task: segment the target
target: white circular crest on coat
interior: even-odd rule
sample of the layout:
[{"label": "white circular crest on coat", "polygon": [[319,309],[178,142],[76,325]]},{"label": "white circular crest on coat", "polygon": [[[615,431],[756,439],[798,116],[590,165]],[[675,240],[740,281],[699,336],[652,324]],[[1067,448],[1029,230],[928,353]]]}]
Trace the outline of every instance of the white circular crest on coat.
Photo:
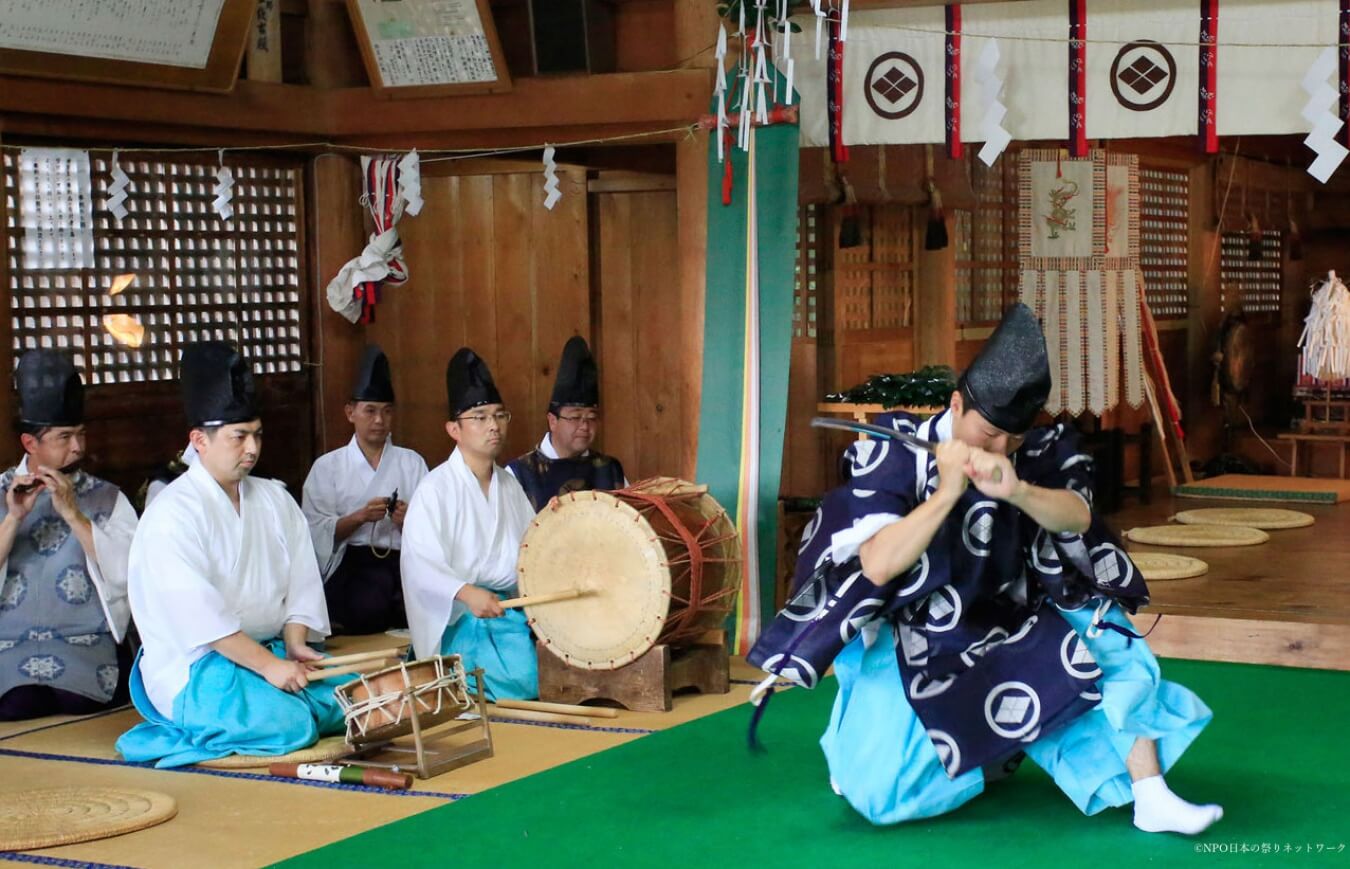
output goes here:
[{"label": "white circular crest on coat", "polygon": [[896,592],[898,596],[905,597],[916,593],[927,582],[930,566],[929,558],[926,551],[920,555],[919,561],[909,569],[908,573],[914,576],[914,580]]},{"label": "white circular crest on coat", "polygon": [[960,621],[963,609],[961,598],[953,586],[945,585],[931,593],[927,598],[927,621],[925,625],[926,630],[934,632],[944,632],[952,630]]},{"label": "white circular crest on coat", "polygon": [[1081,636],[1075,631],[1070,629],[1063,639],[1060,650],[1060,657],[1062,665],[1067,673],[1074,678],[1082,680],[1092,680],[1102,675],[1102,671]]},{"label": "white circular crest on coat", "polygon": [[885,602],[879,598],[869,598],[856,605],[844,620],[840,627],[841,640],[846,644],[852,641],[866,624],[872,621]]},{"label": "white circular crest on coat", "polygon": [[798,554],[803,553],[810,545],[823,524],[823,507],[818,507],[813,516],[804,527],[800,544],[798,550]]},{"label": "white circular crest on coat", "polygon": [[986,722],[992,731],[1006,739],[1020,739],[1038,727],[1041,712],[1039,696],[1030,685],[1019,681],[1008,681],[995,686],[987,695],[984,707]]},{"label": "white circular crest on coat", "polygon": [[813,688],[818,680],[818,676],[815,670],[810,664],[800,657],[793,655],[786,666],[779,669],[777,665],[786,657],[780,653],[769,658],[761,665],[761,669],[765,671],[793,681],[806,688]]},{"label": "white circular crest on coat", "polygon": [[976,557],[988,557],[990,553],[989,546],[993,538],[995,513],[998,505],[993,500],[981,500],[973,504],[967,511],[964,518],[962,530],[962,538],[967,550]]},{"label": "white circular crest on coat", "polygon": [[812,621],[823,612],[829,598],[826,582],[827,577],[826,573],[817,573],[792,597],[781,613],[790,620],[800,622]]},{"label": "white circular crest on coat", "polygon": [[880,466],[888,454],[890,445],[889,441],[870,439],[863,441],[856,441],[850,449],[852,469],[852,477],[856,478],[870,474]]},{"label": "white circular crest on coat", "polygon": [[933,729],[929,729],[927,734],[935,749],[939,759],[949,776],[954,776],[956,771],[960,768],[961,760],[960,748],[954,738],[944,731]]},{"label": "white circular crest on coat", "polygon": [[1124,551],[1114,544],[1109,542],[1098,545],[1091,550],[1090,554],[1096,585],[1103,587],[1125,587],[1134,578],[1134,566]]},{"label": "white circular crest on coat", "polygon": [[909,695],[912,700],[917,701],[925,700],[941,695],[953,684],[956,678],[954,674],[938,678],[934,678],[922,673],[916,673],[910,683],[909,690]]},{"label": "white circular crest on coat", "polygon": [[1057,575],[1063,573],[1063,565],[1052,537],[1044,528],[1039,528],[1034,538],[1031,549],[1032,564],[1036,571],[1044,575]]}]

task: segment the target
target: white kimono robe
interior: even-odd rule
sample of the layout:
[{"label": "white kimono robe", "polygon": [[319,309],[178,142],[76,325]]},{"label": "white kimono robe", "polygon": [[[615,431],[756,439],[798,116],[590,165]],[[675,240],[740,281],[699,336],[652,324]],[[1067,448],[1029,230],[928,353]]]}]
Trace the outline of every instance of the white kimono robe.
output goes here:
[{"label": "white kimono robe", "polygon": [[319,457],[312,467],[303,487],[303,511],[308,522],[314,548],[323,577],[327,580],[339,566],[348,545],[401,549],[401,534],[389,519],[363,524],[345,540],[339,543],[334,540],[338,520],[377,497],[387,498],[397,491],[400,499],[410,502],[418,485],[428,472],[427,464],[417,452],[386,442],[377,470],[371,468],[354,436],[345,446]]},{"label": "white kimono robe", "polygon": [[[125,637],[131,613],[127,595],[128,581],[128,559],[138,522],[136,513],[129,500],[119,490],[112,513],[106,517],[90,517],[95,548],[96,558],[85,557],[88,574],[98,595],[114,641],[120,643]],[[15,470],[16,475],[28,475],[28,458],[25,454]],[[9,576],[8,559],[0,561],[0,578]]]},{"label": "white kimono robe", "polygon": [[455,596],[468,583],[497,592],[515,588],[519,544],[536,514],[517,479],[500,467],[495,467],[487,498],[457,448],[445,462],[430,472],[412,498],[404,524],[401,563],[404,596],[415,654],[419,659],[440,653],[443,632],[468,610]]},{"label": "white kimono robe", "polygon": [[238,514],[224,490],[199,462],[167,486],[143,516],[131,548],[129,586],[131,606],[143,643],[139,667],[147,695],[160,713],[172,720],[175,698],[187,683],[191,665],[210,651],[209,644],[239,631],[260,642],[279,636],[287,623],[305,624],[313,641],[328,636],[329,624],[321,579],[303,513],[279,481],[246,477],[240,484],[240,508]]}]

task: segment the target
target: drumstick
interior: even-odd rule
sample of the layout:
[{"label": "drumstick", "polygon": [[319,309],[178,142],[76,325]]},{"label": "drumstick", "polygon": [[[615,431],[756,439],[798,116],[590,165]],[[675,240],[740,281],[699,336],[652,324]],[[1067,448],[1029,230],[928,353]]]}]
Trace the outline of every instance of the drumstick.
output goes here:
[{"label": "drumstick", "polygon": [[504,719],[566,724],[588,727],[592,725],[590,719],[582,716],[498,707],[489,712],[490,716]]},{"label": "drumstick", "polygon": [[401,657],[403,649],[399,648],[389,648],[334,657],[328,657],[318,660],[306,662],[313,666],[320,667],[327,667],[342,666],[376,659]]},{"label": "drumstick", "polygon": [[548,603],[574,599],[594,592],[589,589],[574,588],[557,592],[513,598],[501,601],[502,608],[507,609]]},{"label": "drumstick", "polygon": [[618,717],[618,711],[612,708],[604,707],[593,707],[569,704],[503,699],[495,701],[498,708],[554,713],[576,716],[607,718],[612,719]]},{"label": "drumstick", "polygon": [[356,674],[367,674],[397,663],[396,659],[385,658],[372,660],[346,666],[320,669],[311,671],[306,674],[308,681],[312,682]]},{"label": "drumstick", "polygon": [[406,790],[412,786],[412,775],[383,770],[334,764],[308,764],[274,763],[269,765],[269,773],[274,776],[335,783],[354,784],[396,790]]}]

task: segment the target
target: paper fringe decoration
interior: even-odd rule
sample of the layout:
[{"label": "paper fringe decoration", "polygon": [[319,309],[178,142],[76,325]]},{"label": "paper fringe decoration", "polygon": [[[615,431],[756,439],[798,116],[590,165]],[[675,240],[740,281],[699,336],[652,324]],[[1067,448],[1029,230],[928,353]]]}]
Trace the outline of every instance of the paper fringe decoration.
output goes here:
[{"label": "paper fringe decoration", "polygon": [[1302,87],[1310,97],[1302,112],[1302,117],[1312,125],[1312,130],[1303,142],[1317,155],[1307,169],[1308,173],[1325,184],[1350,151],[1335,139],[1344,123],[1333,110],[1339,100],[1339,91],[1328,82],[1338,72],[1338,60],[1335,47],[1328,47],[1318,57],[1302,80]]},{"label": "paper fringe decoration", "polygon": [[127,216],[128,210],[124,204],[128,196],[128,189],[131,181],[120,166],[118,152],[114,150],[110,163],[110,182],[108,186],[105,206],[119,223]]},{"label": "paper fringe decoration", "polygon": [[543,152],[544,175],[545,179],[544,188],[545,192],[544,207],[549,210],[553,209],[562,196],[559,187],[559,182],[556,171],[555,148],[551,145],[547,145]]},{"label": "paper fringe decoration", "polygon": [[1002,125],[1008,109],[1001,101],[1003,82],[997,70],[1001,55],[997,39],[990,39],[981,51],[977,61],[975,76],[980,85],[981,102],[982,106],[980,129],[984,143],[977,155],[986,166],[992,166],[995,161],[1006,149],[1011,141],[1011,135]]},{"label": "paper fringe decoration", "polygon": [[1332,270],[1313,294],[1311,308],[1298,344],[1303,353],[1302,374],[1322,381],[1335,381],[1350,378],[1350,291]]},{"label": "paper fringe decoration", "polygon": [[420,176],[420,156],[415,149],[410,151],[398,161],[398,192],[402,206],[401,213],[416,216],[422,208],[424,204],[421,191]]},{"label": "paper fringe decoration", "polygon": [[222,163],[217,173],[217,182],[213,189],[215,196],[212,207],[222,221],[230,222],[234,213],[232,205],[234,179],[231,169]]}]

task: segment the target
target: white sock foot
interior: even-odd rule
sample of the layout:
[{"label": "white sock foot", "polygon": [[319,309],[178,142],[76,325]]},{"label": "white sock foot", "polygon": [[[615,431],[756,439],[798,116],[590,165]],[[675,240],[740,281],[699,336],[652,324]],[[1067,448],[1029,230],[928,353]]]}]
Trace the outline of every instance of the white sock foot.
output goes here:
[{"label": "white sock foot", "polygon": [[1215,804],[1196,805],[1185,801],[1170,790],[1161,775],[1149,777],[1133,783],[1134,807],[1134,827],[1147,832],[1173,832],[1195,836],[1223,817],[1223,808]]},{"label": "white sock foot", "polygon": [[829,781],[831,789],[836,795],[841,797],[843,796],[842,791],[838,785],[832,777],[831,777]]}]

